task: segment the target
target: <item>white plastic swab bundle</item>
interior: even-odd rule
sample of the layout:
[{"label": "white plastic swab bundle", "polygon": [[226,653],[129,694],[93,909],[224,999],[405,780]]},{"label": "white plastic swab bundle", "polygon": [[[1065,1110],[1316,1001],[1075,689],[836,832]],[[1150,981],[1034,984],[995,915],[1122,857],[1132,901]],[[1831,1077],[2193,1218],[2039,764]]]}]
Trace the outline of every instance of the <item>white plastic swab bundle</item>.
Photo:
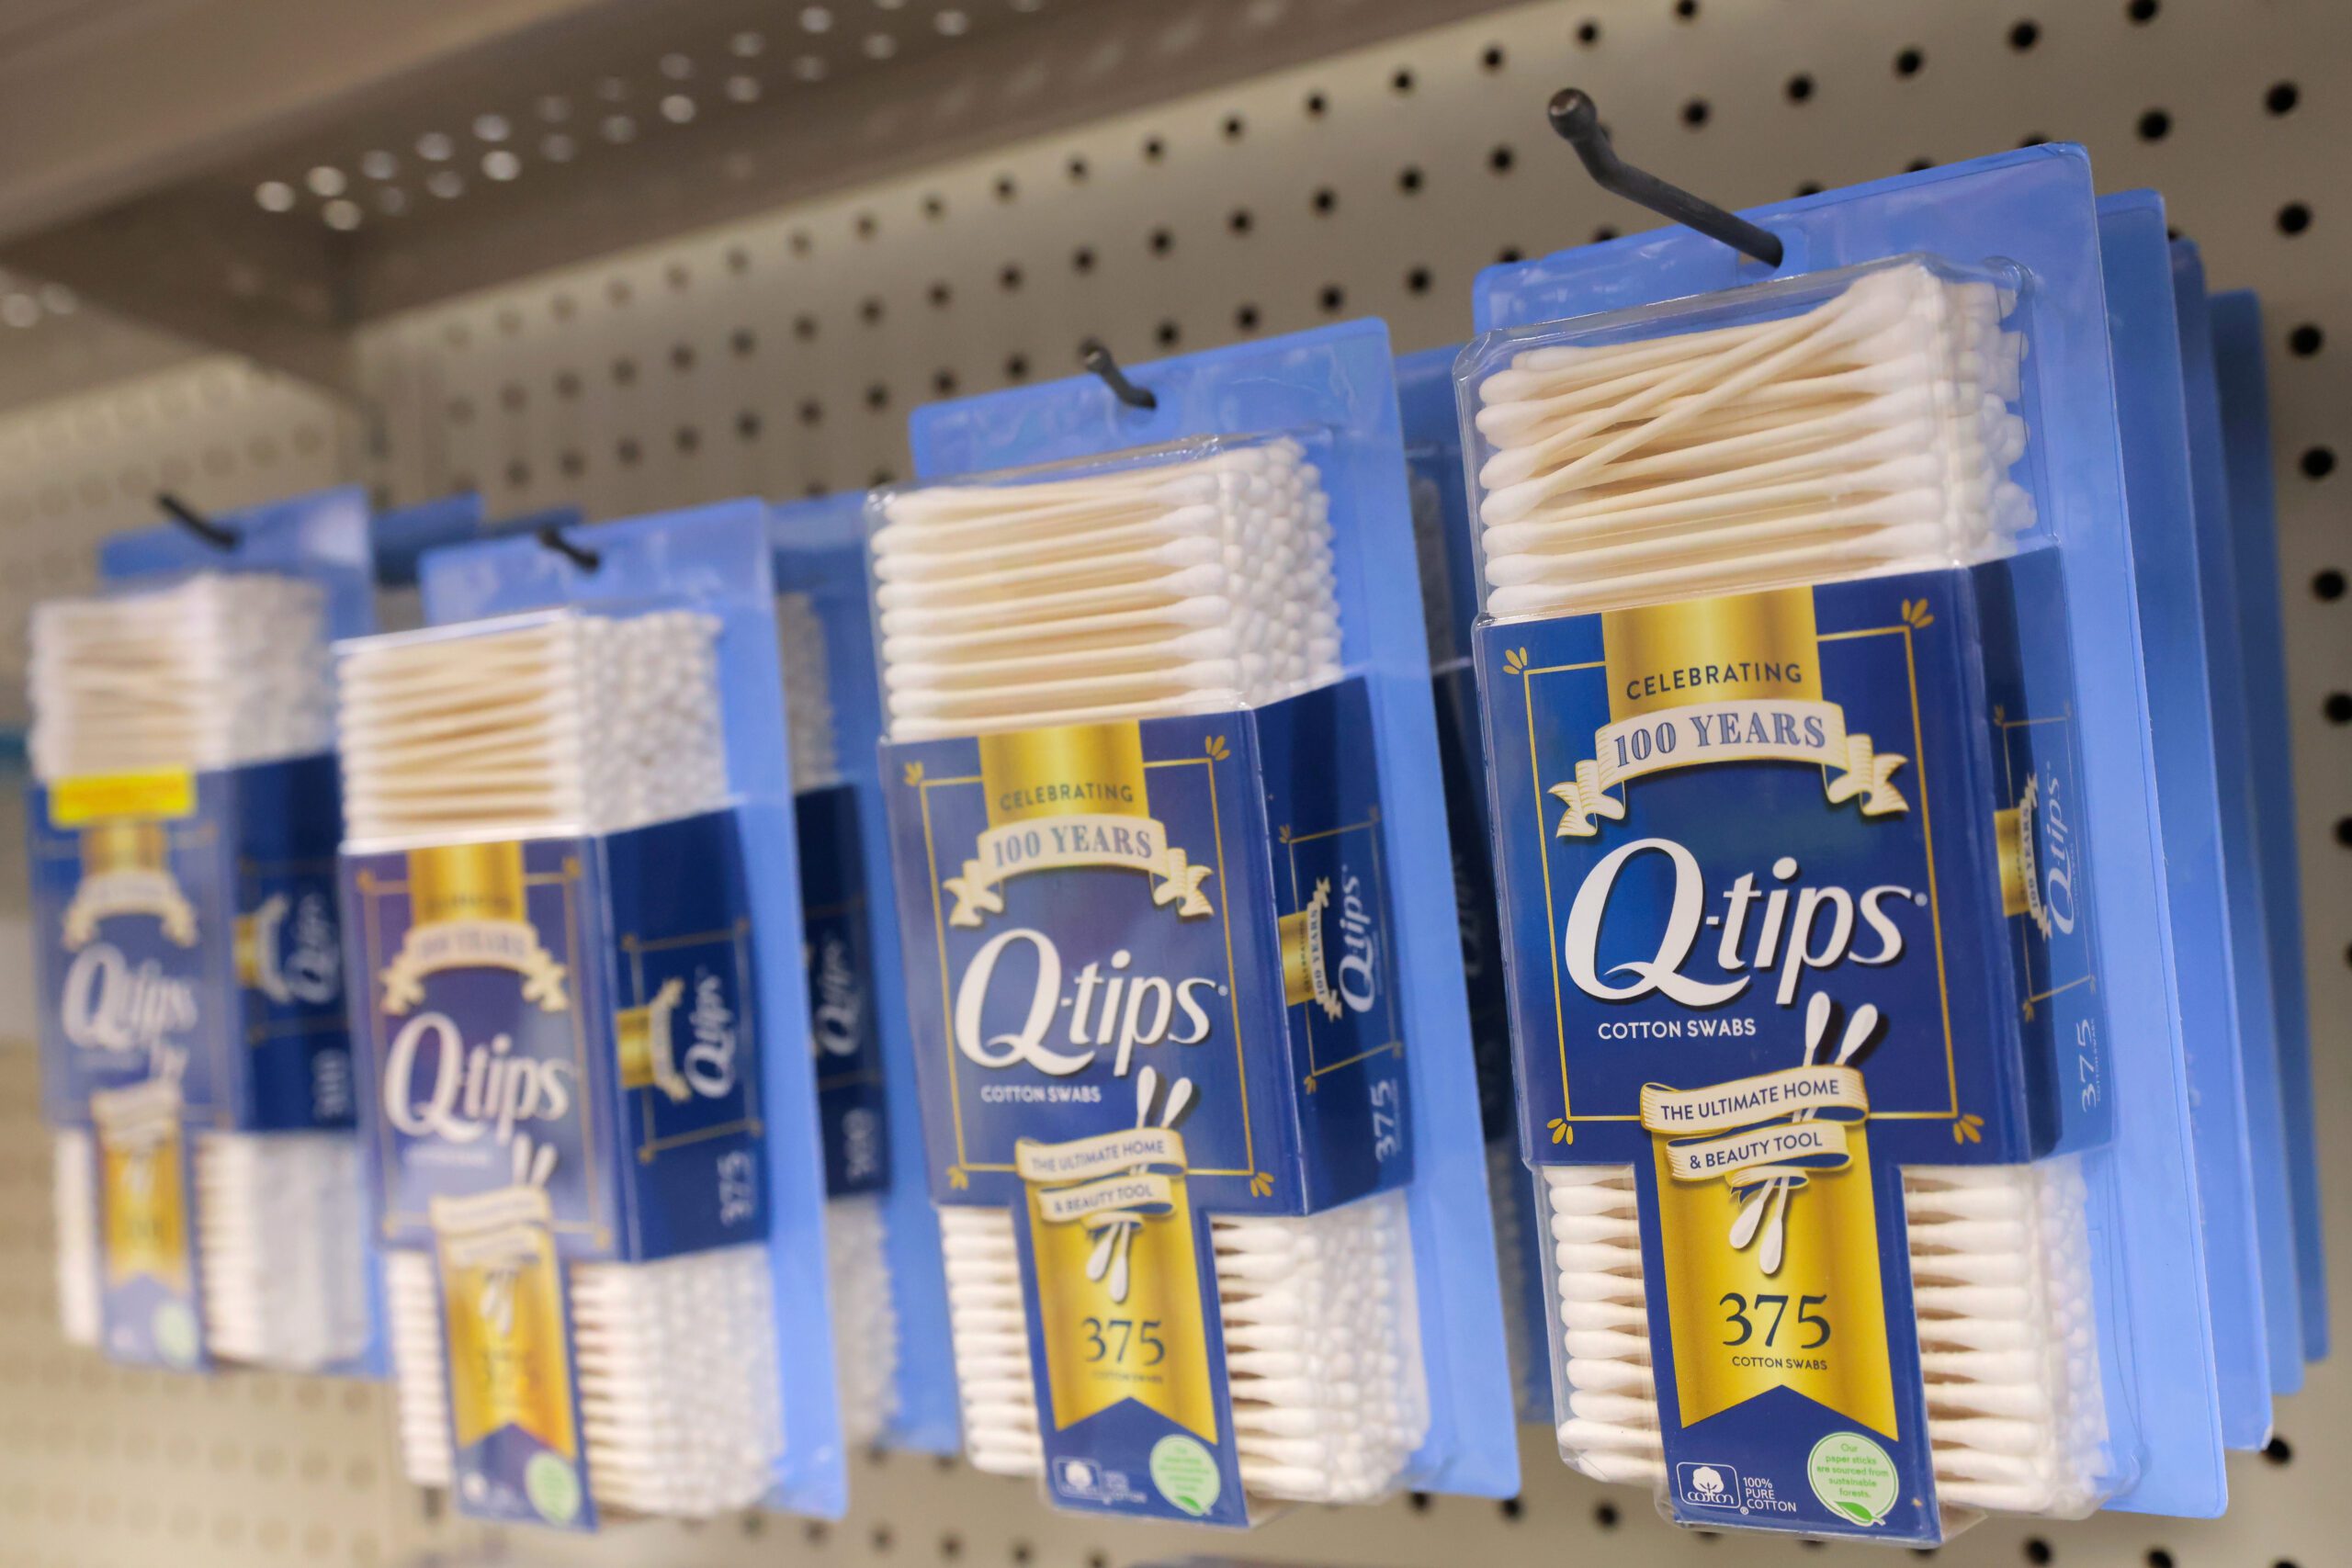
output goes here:
[{"label": "white plastic swab bundle", "polygon": [[[874,1442],[896,1411],[898,1330],[887,1252],[887,1233],[880,1198],[867,1193],[829,1198],[826,1220],[828,1280],[844,1440],[858,1446]],[[795,795],[842,784],[823,625],[807,593],[785,592],[775,599]]]},{"label": "white plastic swab bundle", "polygon": [[[2007,473],[2025,450],[2026,426],[2015,412],[2024,341],[2000,325],[2013,301],[1990,283],[1951,281],[1917,264],[1871,271],[1825,304],[1770,321],[1595,346],[1529,349],[1481,384],[1476,427],[1490,449],[1478,475],[1487,611],[1498,621],[1566,615],[1984,560],[2007,552],[2034,518],[2030,497]],[[2064,1161],[2031,1165],[1904,1168],[1909,1249],[1939,1494],[1946,1505],[2025,1513],[2078,1514],[2096,1505],[2093,1479],[2105,1437],[2091,1310],[2084,1184],[2078,1167]],[[1558,1438],[1574,1464],[1598,1479],[1665,1483],[1633,1171],[1628,1167],[1543,1167],[1568,1394]],[[1737,1239],[1776,1251],[1789,1194],[1773,1183],[1750,1193]]]},{"label": "white plastic swab bundle", "polygon": [[[347,837],[372,844],[552,832],[611,832],[718,808],[727,799],[726,762],[715,678],[714,619],[675,610],[624,617],[565,615],[440,637],[382,639],[350,645],[340,667]],[[767,1247],[752,1245],[699,1252],[648,1263],[580,1262],[569,1266],[573,1346],[591,1481],[601,1507],[696,1518],[752,1505],[766,1489],[782,1442]],[[387,1288],[404,1470],[417,1484],[448,1485],[452,1472],[439,1280],[430,1255],[403,1249],[387,1255]],[[553,1150],[541,1148],[537,1167],[515,1179],[543,1182]]]},{"label": "white plastic swab bundle", "polygon": [[[322,590],[314,583],[280,575],[203,573],[163,588],[40,604],[33,612],[30,681],[33,717],[29,749],[36,775],[44,781],[172,769],[220,770],[323,752],[333,745],[334,701]],[[196,1233],[208,1349],[217,1357],[287,1370],[314,1370],[356,1354],[367,1341],[364,1265],[359,1247],[358,1148],[351,1134],[213,1134],[195,1141]],[[86,1135],[60,1133],[56,1148],[60,1293],[69,1337],[90,1344],[98,1340],[98,1213]]]},{"label": "white plastic swab bundle", "polygon": [[[1302,446],[1285,438],[1077,478],[930,488],[884,496],[885,524],[872,536],[891,738],[899,740],[1226,709],[1271,702],[1338,677],[1340,643],[1327,499]],[[1212,1216],[1213,1247],[1242,1478],[1251,1494],[1273,1500],[1368,1501],[1392,1487],[1427,1427],[1409,1239],[1402,1195],[1391,1192],[1306,1217]],[[1044,1459],[1011,1213],[1001,1209],[947,1206],[940,1211],[967,1453],[976,1467],[1001,1474],[1037,1474]],[[1181,1111],[1175,1089],[1156,1108],[1152,1068],[1138,1073],[1138,1125],[1165,1124]],[[1123,1269],[1116,1228],[1105,1233],[1107,1269]]]}]

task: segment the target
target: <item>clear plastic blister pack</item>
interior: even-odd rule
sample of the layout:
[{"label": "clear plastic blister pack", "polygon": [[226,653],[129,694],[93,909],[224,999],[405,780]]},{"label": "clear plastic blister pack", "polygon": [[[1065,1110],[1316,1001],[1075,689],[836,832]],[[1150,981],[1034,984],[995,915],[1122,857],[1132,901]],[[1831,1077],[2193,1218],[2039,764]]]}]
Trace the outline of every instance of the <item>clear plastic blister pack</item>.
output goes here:
[{"label": "clear plastic blister pack", "polygon": [[809,1051],[788,750],[764,505],[741,502],[606,526],[570,551],[523,539],[428,551],[419,570],[426,629],[342,645],[342,744],[349,820],[342,873],[367,983],[353,1013],[364,1039],[374,1210],[388,1259],[403,1468],[419,1483],[448,1485],[458,1511],[489,1519],[586,1530],[616,1514],[703,1518],[761,1504],[836,1514],[846,1500],[813,1075],[774,1070]]},{"label": "clear plastic blister pack", "polygon": [[334,836],[331,638],[366,624],[365,513],[356,492],[334,490],[221,516],[205,536],[166,526],[116,536],[100,548],[100,592],[37,604],[31,616],[31,827],[46,1111],[56,1132],[60,1307],[67,1337],[122,1359],[193,1371],[214,1360],[312,1373],[367,1371],[374,1328],[360,1209],[332,879],[314,874]]},{"label": "clear plastic blister pack", "polygon": [[[2153,807],[2144,725],[2111,705],[2144,703],[2133,619],[2088,183],[2069,156],[2019,155],[1767,209],[1790,274],[1767,279],[1695,234],[1656,236],[1489,271],[1457,380],[1483,608],[1477,634],[1512,975],[1522,1131],[1547,1234],[1555,1393],[1562,1457],[1598,1479],[1648,1486],[1677,1522],[1932,1544],[1979,1511],[2075,1517],[2107,1504],[2194,1513],[2219,1508],[2211,1371],[2178,1025],[2164,919],[2136,890],[2163,876],[2134,831]],[[2191,1374],[2188,1404],[2150,1397],[2158,1354]],[[2147,1285],[2188,1268],[2194,1296],[2143,1307]]]},{"label": "clear plastic blister pack", "polygon": [[1386,846],[1388,813],[1438,808],[1433,751],[1421,750],[1409,781],[1391,772],[1388,706],[1417,701],[1426,730],[1429,687],[1384,343],[1363,327],[1140,367],[1153,401],[1144,410],[1087,379],[922,410],[914,422],[921,483],[875,494],[868,534],[896,871],[967,1454],[982,1470],[1039,1476],[1056,1506],[1239,1525],[1284,1502],[1367,1503],[1409,1484],[1494,1488],[1510,1464],[1466,1408],[1508,1426],[1498,1335],[1473,1348],[1448,1315],[1493,1307],[1492,1280],[1430,1268],[1444,1246],[1426,1204],[1484,1185],[1468,1062],[1445,1055],[1461,1005],[1405,997],[1404,954],[1428,942],[1456,968],[1450,906],[1431,907],[1420,848],[1401,865]]}]

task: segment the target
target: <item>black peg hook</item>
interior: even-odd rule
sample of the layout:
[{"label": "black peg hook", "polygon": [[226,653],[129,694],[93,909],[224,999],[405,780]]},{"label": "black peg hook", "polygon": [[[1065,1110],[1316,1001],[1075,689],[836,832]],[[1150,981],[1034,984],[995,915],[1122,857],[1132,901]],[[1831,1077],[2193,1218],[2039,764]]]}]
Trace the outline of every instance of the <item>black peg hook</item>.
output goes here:
[{"label": "black peg hook", "polygon": [[1157,408],[1157,396],[1150,391],[1135,384],[1123,371],[1105,344],[1099,340],[1090,338],[1080,348],[1080,362],[1085,369],[1100,378],[1121,401],[1131,408],[1150,412]]},{"label": "black peg hook", "polygon": [[158,492],[154,499],[157,506],[174,521],[201,540],[221,550],[233,550],[239,543],[240,535],[237,530],[214,522],[171,492]]},{"label": "black peg hook", "polygon": [[581,546],[566,536],[560,525],[550,522],[536,529],[535,538],[543,547],[561,556],[584,571],[594,572],[600,568],[602,559],[601,552]]},{"label": "black peg hook", "polygon": [[1772,233],[1624,162],[1615,152],[1606,131],[1601,128],[1594,101],[1583,91],[1569,86],[1554,95],[1545,110],[1552,129],[1573,147],[1593,180],[1607,190],[1645,207],[1672,220],[1690,227],[1772,267],[1779,267],[1784,256],[1782,243]]}]

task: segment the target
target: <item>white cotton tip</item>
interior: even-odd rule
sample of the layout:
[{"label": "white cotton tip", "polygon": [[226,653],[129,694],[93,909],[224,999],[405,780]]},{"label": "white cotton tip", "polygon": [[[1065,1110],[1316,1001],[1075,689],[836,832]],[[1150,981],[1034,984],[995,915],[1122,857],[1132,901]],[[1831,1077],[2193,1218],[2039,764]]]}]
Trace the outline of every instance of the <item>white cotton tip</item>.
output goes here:
[{"label": "white cotton tip", "polygon": [[1598,345],[1555,345],[1522,351],[1480,383],[1479,515],[1487,613],[1501,619],[1583,614],[1647,603],[1994,558],[2034,525],[2030,497],[2004,476],[2024,456],[2029,432],[2011,411],[2022,340],[1999,331],[1988,285],[1946,282],[1916,265],[1869,273],[1836,298],[1792,316]]},{"label": "white cotton tip", "polygon": [[[1303,1218],[1211,1218],[1212,1246],[1243,1483],[1250,1494],[1277,1501],[1369,1502],[1394,1490],[1429,1427],[1408,1226],[1402,1194],[1387,1193]],[[950,1290],[951,1325],[969,1456],[977,1467],[1001,1473],[1036,1473],[1043,1461],[1012,1216],[1007,1211],[953,1206],[940,1210]]]},{"label": "white cotton tip", "polygon": [[[1904,1168],[1904,1194],[1928,1433],[1939,1499],[1945,1506],[2075,1517],[2095,1508],[2108,1438],[2091,1319],[2086,1190],[2078,1161],[2060,1160],[2022,1167]],[[1597,1479],[1658,1485],[1664,1478],[1636,1194],[1630,1167],[1543,1167],[1554,1244],[1554,1283],[1561,1318],[1566,1416],[1557,1429],[1565,1460]]]},{"label": "white cotton tip", "polygon": [[356,1357],[365,1349],[369,1329],[360,1149],[350,1133],[248,1134],[198,1134],[194,1147],[196,1190],[195,1222],[207,1349],[217,1358],[282,1371],[313,1372]]},{"label": "white cotton tip", "polygon": [[717,809],[729,795],[716,672],[717,619],[693,611],[664,611],[626,617],[570,614],[518,626],[424,637],[399,635],[351,642],[341,649],[341,731],[347,842],[495,831],[615,831]]},{"label": "white cotton tip", "polygon": [[899,1362],[899,1332],[887,1253],[887,1235],[881,1201],[877,1196],[864,1195],[831,1200],[826,1206],[827,1262],[836,1368],[844,1441],[861,1448],[876,1442],[897,1410],[896,1379]]},{"label": "white cotton tip", "polygon": [[383,1254],[383,1274],[399,1445],[404,1476],[414,1486],[448,1488],[453,1475],[441,1302],[434,1258],[425,1251],[398,1250]]},{"label": "white cotton tip", "polygon": [[28,747],[34,775],[42,780],[163,768],[220,769],[316,753],[332,746],[334,705],[323,592],[315,583],[269,573],[202,572],[163,588],[39,604],[31,616],[28,682],[32,719]]},{"label": "white cotton tip", "polygon": [[60,1328],[67,1343],[94,1348],[101,1341],[101,1247],[95,1141],[87,1131],[76,1128],[52,1129],[54,1260]]},{"label": "white cotton tip", "polygon": [[841,775],[829,676],[830,660],[823,626],[808,594],[790,592],[777,594],[775,607],[782,660],[794,794],[838,784]]},{"label": "white cotton tip", "polygon": [[893,739],[906,740],[1015,728],[1209,712],[1272,701],[1332,674],[1337,626],[1326,495],[1295,442],[1281,441],[1117,471],[1000,484],[944,486],[886,495],[877,542],[877,606]]}]

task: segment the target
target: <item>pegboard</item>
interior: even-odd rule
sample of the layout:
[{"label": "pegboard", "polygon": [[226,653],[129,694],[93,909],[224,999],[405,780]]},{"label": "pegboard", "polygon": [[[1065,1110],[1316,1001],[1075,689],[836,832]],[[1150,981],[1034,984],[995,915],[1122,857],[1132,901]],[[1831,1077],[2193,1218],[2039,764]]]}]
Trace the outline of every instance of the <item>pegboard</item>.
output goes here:
[{"label": "pegboard", "polygon": [[[1628,157],[1721,201],[1742,205],[2047,138],[2086,142],[2104,186],[2160,186],[2219,288],[2259,288],[2268,324],[2313,1018],[2352,1017],[2352,804],[2346,799],[2352,631],[2335,459],[2352,400],[2352,275],[2342,242],[2352,9],[2328,0],[1546,0],[966,157],[646,249],[615,215],[609,256],[391,319],[361,333],[357,415],[282,385],[66,446],[22,433],[79,426],[0,422],[0,543],[71,576],[93,530],[144,514],[127,468],[180,454],[191,499],[210,506],[332,474],[364,479],[389,503],[479,484],[497,513],[578,501],[601,518],[752,491],[781,497],[904,476],[904,416],[921,400],[1072,371],[1080,341],[1099,334],[1128,361],[1359,314],[1385,316],[1401,350],[1459,340],[1476,267],[1651,221],[1593,188],[1542,121],[1544,98],[1567,83],[1590,90]],[[7,1258],[0,1308],[0,1562],[295,1562],[328,1498],[245,1459],[213,1469],[216,1448],[277,1442],[294,1415],[314,1416],[334,1474],[370,1464],[368,1485],[333,1494],[339,1523],[322,1562],[475,1541],[385,1477],[387,1422],[339,1387],[303,1412],[292,1380],[243,1379],[187,1393],[58,1349],[51,1326],[30,1071],[0,1062]],[[1800,1543],[1679,1534],[1654,1518],[1646,1495],[1601,1488],[1566,1472],[1540,1428],[1527,1434],[1524,1495],[1510,1505],[1446,1497],[1290,1516],[1243,1540],[1103,1525],[1043,1510],[1029,1486],[907,1455],[859,1461],[850,1518],[832,1526],[773,1516],[689,1529],[643,1526],[594,1543],[509,1536],[515,1557],[560,1562],[1106,1566],[1226,1551],[1268,1561],[1378,1565],[1557,1562],[1589,1551],[1627,1567],[1799,1560]],[[2352,1377],[2324,1365],[2280,1411],[2273,1453],[2236,1458],[2227,1520],[1986,1521],[1935,1554],[1941,1562],[2149,1568],[2335,1564],[2352,1517],[2335,1472],[2352,1439]],[[2352,1162],[2333,1149],[2325,1175],[2338,1259],[2352,1255]],[[2352,1062],[2319,1042],[2321,1115],[2352,1117]],[[130,1528],[141,1503],[167,1525],[183,1506],[201,1513],[187,1538]],[[158,384],[154,378],[33,414],[45,421]],[[37,589],[0,560],[0,605]],[[315,468],[286,460],[307,426]],[[276,468],[246,465],[264,438],[281,453]],[[207,361],[172,377],[252,374]],[[125,1462],[131,1431],[152,1434],[143,1461]],[[202,471],[216,448],[237,471]]]}]

